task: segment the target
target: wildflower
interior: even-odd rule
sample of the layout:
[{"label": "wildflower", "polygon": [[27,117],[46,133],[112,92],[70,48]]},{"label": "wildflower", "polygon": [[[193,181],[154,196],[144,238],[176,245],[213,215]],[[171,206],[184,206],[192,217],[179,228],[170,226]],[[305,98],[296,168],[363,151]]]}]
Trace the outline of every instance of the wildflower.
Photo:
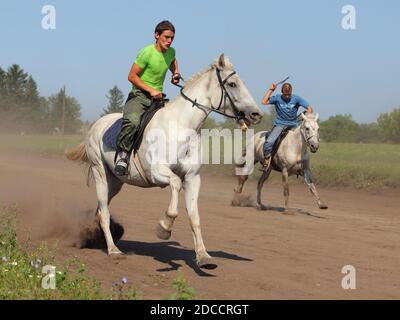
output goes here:
[{"label": "wildflower", "polygon": [[13,266],[19,265],[18,264],[18,263],[14,261],[15,262],[9,263]]},{"label": "wildflower", "polygon": [[2,257],[2,262],[7,262],[7,257],[5,256]]},{"label": "wildflower", "polygon": [[124,285],[125,284],[128,282],[128,279],[124,277],[124,278],[121,279],[121,281]]}]

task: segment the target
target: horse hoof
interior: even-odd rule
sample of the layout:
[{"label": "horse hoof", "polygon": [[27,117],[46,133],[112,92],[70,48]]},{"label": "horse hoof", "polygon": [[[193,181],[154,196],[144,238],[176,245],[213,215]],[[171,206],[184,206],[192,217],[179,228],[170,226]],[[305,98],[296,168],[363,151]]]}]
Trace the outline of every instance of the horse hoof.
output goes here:
[{"label": "horse hoof", "polygon": [[172,232],[164,229],[159,223],[156,230],[157,237],[160,239],[165,240],[166,240],[170,239],[171,235]]},{"label": "horse hoof", "polygon": [[126,259],[126,255],[124,253],[117,249],[113,249],[115,250],[111,250],[108,252],[108,256],[114,259]]},{"label": "horse hoof", "polygon": [[213,269],[217,268],[217,264],[214,263],[212,258],[207,258],[207,257],[199,260],[198,263],[197,263],[200,268],[209,270],[213,270]]},{"label": "horse hoof", "polygon": [[282,213],[282,214],[287,215],[295,215],[296,211],[295,209],[289,208],[285,208],[283,212]]},{"label": "horse hoof", "polygon": [[234,192],[238,194],[242,193],[241,192],[241,190],[239,190],[235,188],[234,187]]},{"label": "horse hoof", "polygon": [[269,209],[269,207],[262,204],[257,204],[257,209],[260,210],[264,211]]},{"label": "horse hoof", "polygon": [[320,203],[319,206],[320,209],[328,209],[328,206],[326,204],[322,203]]}]

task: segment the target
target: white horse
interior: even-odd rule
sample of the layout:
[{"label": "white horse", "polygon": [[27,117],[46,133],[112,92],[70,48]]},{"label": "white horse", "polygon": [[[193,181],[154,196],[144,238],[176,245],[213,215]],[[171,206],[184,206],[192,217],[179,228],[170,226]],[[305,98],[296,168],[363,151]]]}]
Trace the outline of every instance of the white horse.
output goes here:
[{"label": "white horse", "polygon": [[[110,215],[108,206],[111,200],[120,190],[124,183],[146,188],[171,186],[172,197],[164,219],[160,220],[157,229],[157,237],[166,240],[170,238],[174,221],[178,214],[178,195],[183,186],[185,194],[186,209],[188,214],[193,235],[197,263],[199,267],[209,269],[217,267],[206,250],[201,233],[200,220],[198,208],[198,200],[200,185],[200,173],[201,161],[197,159],[200,153],[199,134],[201,127],[210,112],[215,111],[244,122],[249,125],[258,122],[262,116],[262,112],[257,105],[243,82],[233,70],[233,66],[222,53],[219,58],[208,68],[200,72],[188,80],[180,95],[160,109],[154,116],[145,129],[143,141],[135,157],[131,156],[128,175],[123,177],[116,176],[114,169],[114,159],[115,151],[104,144],[102,138],[107,129],[117,120],[121,118],[121,114],[109,114],[96,121],[90,129],[84,142],[66,155],[71,160],[80,160],[88,163],[95,181],[98,201],[98,207],[97,212],[106,241],[109,255],[123,254],[114,243],[110,230]],[[165,137],[165,152],[172,155],[177,149],[179,158],[175,161],[168,160],[160,161],[160,146],[154,146],[154,142],[160,135]],[[170,123],[176,126],[176,130],[170,130]]]},{"label": "white horse", "polygon": [[[272,169],[282,172],[282,179],[284,191],[285,205],[285,209],[288,210],[289,200],[289,192],[288,177],[291,175],[299,175],[304,176],[306,184],[308,185],[309,189],[314,196],[320,209],[326,209],[328,208],[320,198],[312,179],[312,174],[310,168],[310,159],[307,146],[313,154],[318,151],[319,145],[319,126],[317,122],[318,115],[309,114],[301,114],[302,120],[302,124],[294,129],[290,130],[280,144],[271,161],[271,164],[267,171],[263,171],[263,173],[259,179],[257,187],[257,206],[259,209],[266,210],[270,208],[262,203],[261,198],[261,191],[264,183],[269,176]],[[263,151],[263,145],[265,141],[265,137],[266,131],[261,131],[254,135],[254,139],[255,159],[254,164],[258,162],[262,162],[264,158]],[[237,193],[241,193],[249,175],[238,175],[238,186],[233,190]],[[245,166],[253,165],[245,162],[245,158],[243,157],[236,165],[243,172],[247,172]],[[251,150],[248,145],[246,150]]]}]

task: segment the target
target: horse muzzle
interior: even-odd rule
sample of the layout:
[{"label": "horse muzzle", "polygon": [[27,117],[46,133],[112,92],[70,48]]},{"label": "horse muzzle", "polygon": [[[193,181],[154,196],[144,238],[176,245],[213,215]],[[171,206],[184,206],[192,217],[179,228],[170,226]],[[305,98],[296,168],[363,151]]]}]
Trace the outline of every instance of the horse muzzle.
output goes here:
[{"label": "horse muzzle", "polygon": [[318,151],[319,147],[320,146],[317,146],[310,144],[309,149],[310,147],[310,151],[313,153],[316,153]]},{"label": "horse muzzle", "polygon": [[263,115],[257,112],[253,112],[249,115],[248,119],[246,117],[246,121],[247,120],[252,124],[256,125],[256,124],[260,123],[261,119],[262,119]]}]

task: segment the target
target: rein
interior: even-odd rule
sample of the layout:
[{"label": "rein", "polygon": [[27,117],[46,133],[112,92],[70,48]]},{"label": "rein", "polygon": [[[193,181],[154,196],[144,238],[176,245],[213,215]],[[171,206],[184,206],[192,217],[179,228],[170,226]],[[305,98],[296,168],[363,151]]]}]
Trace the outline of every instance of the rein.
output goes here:
[{"label": "rein", "polygon": [[315,134],[308,137],[305,136],[303,125],[305,121],[306,120],[303,120],[303,124],[301,125],[300,130],[302,137],[306,143],[308,147],[310,147],[309,143],[310,139],[314,137],[315,136],[316,136]]},{"label": "rein", "polygon": [[[204,111],[204,109],[213,112],[220,114],[226,117],[234,119],[237,121],[244,119],[244,113],[238,110],[238,109],[225,86],[226,83],[229,78],[236,74],[235,70],[222,80],[220,72],[222,72],[216,67],[216,72],[218,80],[221,90],[221,98],[219,104],[217,108],[215,108],[211,105],[212,106],[206,106],[201,104],[197,102],[197,99],[192,99],[186,95],[183,91],[184,90],[184,86],[178,84],[174,84],[179,87],[181,96],[186,100],[192,103],[192,107],[195,106]],[[226,107],[224,107],[224,111],[220,111],[223,100],[224,102],[224,106],[226,106],[226,100],[228,99],[231,105],[234,115],[234,116],[229,115],[225,113]],[[178,77],[184,81],[184,79],[180,76]]]}]

